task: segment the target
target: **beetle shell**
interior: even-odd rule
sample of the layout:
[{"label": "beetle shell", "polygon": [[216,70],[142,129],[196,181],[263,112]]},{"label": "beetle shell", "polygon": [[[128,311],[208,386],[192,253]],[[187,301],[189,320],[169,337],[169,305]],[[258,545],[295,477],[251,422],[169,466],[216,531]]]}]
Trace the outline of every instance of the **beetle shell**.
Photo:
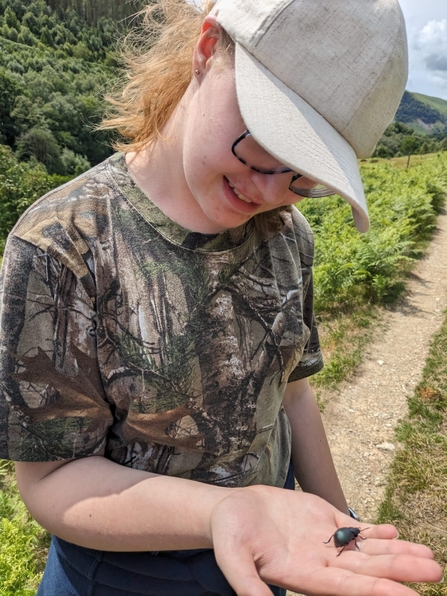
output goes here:
[{"label": "beetle shell", "polygon": [[370,528],[364,528],[363,530],[357,527],[343,527],[338,529],[337,529],[335,533],[330,537],[328,541],[322,542],[327,545],[333,538],[335,546],[338,548],[342,547],[342,550],[336,555],[338,556],[342,553],[346,546],[347,546],[354,540],[355,545],[358,550],[357,539],[358,537],[363,540],[367,539],[359,535],[362,531]]},{"label": "beetle shell", "polygon": [[344,527],[338,529],[333,536],[334,542],[336,547],[341,547],[346,546],[360,534],[360,528],[352,527]]}]

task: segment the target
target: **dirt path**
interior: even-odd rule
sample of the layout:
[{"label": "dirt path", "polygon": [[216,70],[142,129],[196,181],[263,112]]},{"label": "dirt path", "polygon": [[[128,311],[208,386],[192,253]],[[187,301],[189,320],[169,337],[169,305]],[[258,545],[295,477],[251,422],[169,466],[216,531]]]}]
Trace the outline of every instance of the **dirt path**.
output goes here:
[{"label": "dirt path", "polygon": [[447,307],[447,211],[439,216],[437,230],[425,258],[419,262],[411,277],[405,299],[392,311],[385,314],[384,326],[367,352],[364,362],[353,379],[343,384],[337,392],[325,392],[321,395],[326,406],[323,415],[323,419],[335,462],[348,502],[357,512],[363,521],[373,521],[385,491],[385,476],[395,450],[394,429],[397,422],[407,414],[407,397],[411,395],[420,379],[427,355],[430,339],[441,325],[444,317],[443,312]]},{"label": "dirt path", "polygon": [[437,230],[424,259],[419,262],[410,279],[406,296],[399,306],[385,315],[385,324],[375,341],[369,348],[364,362],[353,379],[342,385],[336,393],[322,395],[326,406],[323,417],[334,460],[348,501],[364,521],[373,520],[384,494],[386,472],[396,447],[394,440],[394,429],[397,423],[407,412],[407,399],[421,378],[431,337],[441,326],[447,306],[447,212],[439,215]]}]

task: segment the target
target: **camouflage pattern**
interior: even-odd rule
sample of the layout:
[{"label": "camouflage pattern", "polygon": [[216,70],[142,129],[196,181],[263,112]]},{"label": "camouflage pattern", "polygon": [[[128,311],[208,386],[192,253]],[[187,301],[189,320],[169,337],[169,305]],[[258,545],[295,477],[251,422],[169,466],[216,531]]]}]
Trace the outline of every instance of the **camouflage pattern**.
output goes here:
[{"label": "camouflage pattern", "polygon": [[313,243],[309,226],[297,210],[284,214],[282,230],[272,238],[261,240],[252,221],[240,228],[216,235],[193,234],[167,218],[131,180],[122,154],[118,154],[76,179],[43,197],[26,212],[9,237],[1,274],[0,313],[1,320],[0,457],[23,461],[48,461],[102,453],[120,465],[227,486],[241,486],[257,483],[283,486],[290,458],[290,427],[281,403],[287,382],[311,375],[321,369],[322,361],[312,310],[312,277]]}]

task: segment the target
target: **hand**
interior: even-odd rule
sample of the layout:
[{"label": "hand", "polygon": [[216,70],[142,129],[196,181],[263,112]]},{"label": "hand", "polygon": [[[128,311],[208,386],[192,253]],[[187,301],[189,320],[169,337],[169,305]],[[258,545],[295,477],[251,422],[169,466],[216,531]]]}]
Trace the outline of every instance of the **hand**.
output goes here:
[{"label": "hand", "polygon": [[[375,525],[358,523],[320,498],[310,494],[263,486],[255,486],[233,491],[215,506],[211,515],[210,528],[217,562],[238,596],[272,596],[267,583],[309,595],[342,596],[414,596],[415,591],[397,582],[436,582],[441,580],[442,572],[430,549],[422,545],[396,540],[397,530],[393,525]],[[361,535],[368,540],[359,540],[359,551],[352,542],[339,557],[333,540],[328,544],[323,544],[339,527],[365,527]]]}]

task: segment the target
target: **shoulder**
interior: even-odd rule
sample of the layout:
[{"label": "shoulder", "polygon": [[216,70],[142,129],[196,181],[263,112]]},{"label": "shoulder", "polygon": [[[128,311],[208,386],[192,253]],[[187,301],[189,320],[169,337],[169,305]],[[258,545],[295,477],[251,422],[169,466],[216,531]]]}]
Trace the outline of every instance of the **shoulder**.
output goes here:
[{"label": "shoulder", "polygon": [[37,228],[40,232],[43,226],[47,226],[56,220],[67,223],[76,219],[77,214],[88,211],[101,213],[104,204],[115,192],[113,181],[109,173],[109,159],[65,184],[51,191],[36,201],[21,217],[11,232],[19,237],[33,236]]},{"label": "shoulder", "polygon": [[34,203],[21,217],[9,235],[24,240],[61,261],[80,275],[81,271],[85,272],[85,265],[81,256],[91,251],[91,244],[101,239],[107,231],[110,208],[110,203],[120,195],[119,188],[110,172],[110,162],[114,158],[110,158],[71,181],[49,192]]}]

